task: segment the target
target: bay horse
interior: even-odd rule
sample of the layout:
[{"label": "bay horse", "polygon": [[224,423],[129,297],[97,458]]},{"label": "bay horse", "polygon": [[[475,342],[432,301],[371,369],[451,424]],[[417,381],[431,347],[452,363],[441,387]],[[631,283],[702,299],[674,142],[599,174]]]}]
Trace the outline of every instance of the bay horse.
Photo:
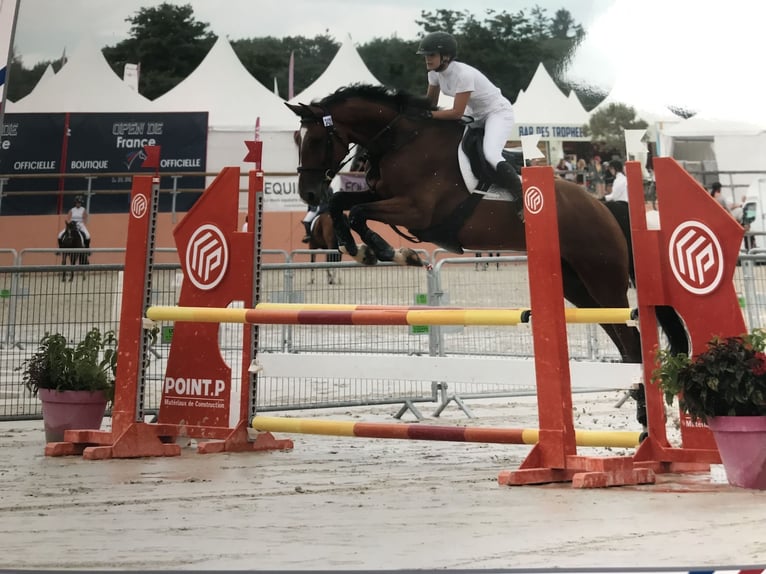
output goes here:
[{"label": "bay horse", "polygon": [[[75,221],[70,221],[66,223],[64,232],[58,242],[60,248],[64,250],[73,249],[81,249],[85,247],[84,239]],[[66,267],[68,259],[72,266],[77,265],[88,265],[88,260],[87,253],[81,252],[61,251],[62,258],[61,265]],[[74,279],[74,270],[69,271],[64,270],[62,274],[62,281],[66,281],[68,276],[70,282]]]},{"label": "bay horse", "polygon": [[[367,192],[335,192],[330,199],[330,211],[341,250],[363,263],[372,264],[379,260],[411,265],[424,264],[411,248],[394,249],[367,225],[368,220],[383,222],[405,237],[398,227],[406,228],[413,241],[431,242],[452,252],[461,253],[466,249],[487,251],[509,250],[526,251],[525,228],[517,206],[509,201],[491,201],[469,191],[460,169],[458,150],[467,126],[461,121],[431,119],[430,112],[436,109],[426,98],[378,86],[356,84],[340,88],[323,99],[306,104],[286,104],[300,119],[302,135],[299,157],[299,195],[308,205],[315,205],[323,197],[333,177],[342,169],[353,143],[366,149],[369,160]],[[601,202],[576,182],[555,179],[564,297],[580,308],[626,308],[633,269],[627,202]],[[624,362],[642,362],[638,329],[622,324],[601,324],[618,349]],[[674,351],[688,353],[688,340],[682,322],[670,307],[657,315]],[[357,232],[363,243],[356,246],[350,230]],[[640,409],[643,394],[636,393]]]},{"label": "bay horse", "polygon": [[[338,249],[338,243],[330,213],[321,209],[319,213],[312,222],[311,231],[308,247],[312,250],[333,250],[336,252],[326,254],[326,262],[340,262],[342,255]],[[336,269],[327,268],[327,278],[328,284],[335,284],[340,282]],[[311,253],[310,257],[313,264],[316,260],[316,254]],[[314,270],[312,269],[310,284],[314,284]]]}]

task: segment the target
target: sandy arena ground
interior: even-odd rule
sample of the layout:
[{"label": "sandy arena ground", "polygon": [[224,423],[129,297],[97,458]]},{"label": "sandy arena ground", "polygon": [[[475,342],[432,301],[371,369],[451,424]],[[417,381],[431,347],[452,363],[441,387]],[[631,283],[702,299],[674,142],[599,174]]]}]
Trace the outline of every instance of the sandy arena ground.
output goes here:
[{"label": "sandy arena ground", "polygon": [[[42,421],[0,423],[0,512],[1,568],[230,569],[319,569],[659,567],[723,566],[766,563],[766,493],[729,487],[716,471],[692,476],[660,476],[657,485],[596,490],[574,490],[568,484],[503,488],[495,482],[499,471],[517,468],[531,447],[385,440],[294,435],[294,451],[251,454],[200,455],[188,448],[177,458],[98,461],[44,457]],[[632,402],[616,410],[617,392],[597,395],[575,395],[576,428],[634,429]],[[534,398],[472,400],[477,425],[536,428],[537,414]],[[396,406],[321,412],[326,419],[391,421]],[[451,405],[440,420],[429,419],[422,424],[468,424],[466,417]],[[580,449],[580,453],[609,454],[605,449]]]}]

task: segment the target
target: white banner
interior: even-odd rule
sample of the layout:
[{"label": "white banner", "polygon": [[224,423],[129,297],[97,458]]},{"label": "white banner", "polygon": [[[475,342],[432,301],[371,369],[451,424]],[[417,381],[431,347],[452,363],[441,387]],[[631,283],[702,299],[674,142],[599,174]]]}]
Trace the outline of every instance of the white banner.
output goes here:
[{"label": "white banner", "polygon": [[306,212],[307,206],[301,199],[298,192],[298,174],[289,176],[272,176],[266,175],[264,178],[264,212]]}]

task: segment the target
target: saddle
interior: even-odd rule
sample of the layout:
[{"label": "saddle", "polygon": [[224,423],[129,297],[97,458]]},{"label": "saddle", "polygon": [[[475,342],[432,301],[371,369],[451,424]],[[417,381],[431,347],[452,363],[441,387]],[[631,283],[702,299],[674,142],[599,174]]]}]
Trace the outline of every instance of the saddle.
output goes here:
[{"label": "saddle", "polygon": [[[501,186],[496,174],[495,167],[485,160],[482,147],[484,134],[484,127],[468,127],[462,140],[460,149],[467,159],[470,170],[477,181],[474,183],[469,180],[463,163],[461,160],[461,170],[467,185],[470,189],[482,192],[489,191],[492,186]],[[514,168],[519,175],[524,164],[522,150],[503,150],[502,155]]]}]

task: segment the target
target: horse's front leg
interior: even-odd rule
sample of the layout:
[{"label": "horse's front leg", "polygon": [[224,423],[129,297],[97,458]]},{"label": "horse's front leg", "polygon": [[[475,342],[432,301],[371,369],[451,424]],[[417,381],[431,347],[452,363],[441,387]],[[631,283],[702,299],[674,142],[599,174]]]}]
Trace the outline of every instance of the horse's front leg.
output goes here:
[{"label": "horse's front leg", "polygon": [[350,209],[348,218],[350,226],[373,251],[379,261],[392,261],[400,265],[423,266],[423,262],[417,253],[409,248],[395,249],[378,234],[367,226],[367,220],[379,221],[388,225],[412,228],[420,228],[427,227],[420,212],[415,204],[410,198],[397,197],[371,203],[359,204]]},{"label": "horse's front leg", "polygon": [[377,261],[371,258],[372,254],[367,250],[364,249],[360,257],[360,250],[354,241],[351,231],[350,223],[344,212],[361,203],[368,203],[377,201],[377,196],[371,192],[344,192],[340,191],[333,194],[330,199],[329,204],[329,211],[333,224],[334,231],[338,241],[339,251],[347,253],[362,263],[367,264],[373,264]]}]

